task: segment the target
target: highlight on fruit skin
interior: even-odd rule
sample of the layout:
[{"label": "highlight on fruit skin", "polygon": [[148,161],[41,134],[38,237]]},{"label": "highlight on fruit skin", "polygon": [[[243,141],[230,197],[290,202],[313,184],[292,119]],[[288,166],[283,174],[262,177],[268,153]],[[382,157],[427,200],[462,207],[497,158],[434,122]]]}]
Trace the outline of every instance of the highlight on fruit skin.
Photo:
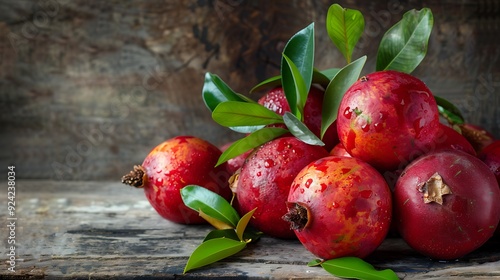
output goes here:
[{"label": "highlight on fruit skin", "polygon": [[229,201],[232,196],[228,181],[231,174],[226,164],[215,166],[222,151],[214,145],[203,139],[192,136],[177,136],[161,143],[150,151],[141,165],[135,165],[132,171],[122,177],[122,183],[138,188],[143,188],[148,201],[160,216],[172,222],[184,224],[198,224],[206,222],[197,212],[185,206],[181,198],[180,189],[187,185],[199,185],[217,193]]}]

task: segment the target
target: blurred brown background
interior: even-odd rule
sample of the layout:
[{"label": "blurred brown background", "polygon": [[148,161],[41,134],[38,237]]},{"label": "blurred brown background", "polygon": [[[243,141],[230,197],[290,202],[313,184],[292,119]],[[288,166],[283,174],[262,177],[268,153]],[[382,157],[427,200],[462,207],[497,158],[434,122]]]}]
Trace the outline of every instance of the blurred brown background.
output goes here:
[{"label": "blurred brown background", "polygon": [[[316,68],[343,67],[345,61],[329,39],[324,26],[327,9],[334,1],[256,1],[230,0],[168,1],[162,0],[137,1],[1,0],[0,9],[0,167],[15,164],[18,178],[29,178],[63,180],[118,180],[135,164],[139,164],[153,147],[168,138],[183,134],[199,136],[219,146],[240,136],[214,123],[201,98],[204,75],[207,71],[217,74],[235,90],[244,94],[259,81],[279,73],[279,65],[282,47],[293,34],[314,21],[316,36]],[[413,74],[424,80],[435,94],[447,98],[463,110],[468,122],[480,124],[500,138],[500,47],[500,4],[497,0],[429,1],[367,1],[336,1],[344,7],[359,9],[365,15],[366,29],[353,58],[368,54],[364,73],[374,71],[377,48],[383,33],[409,9],[427,7],[432,9],[435,21],[427,57]]]}]

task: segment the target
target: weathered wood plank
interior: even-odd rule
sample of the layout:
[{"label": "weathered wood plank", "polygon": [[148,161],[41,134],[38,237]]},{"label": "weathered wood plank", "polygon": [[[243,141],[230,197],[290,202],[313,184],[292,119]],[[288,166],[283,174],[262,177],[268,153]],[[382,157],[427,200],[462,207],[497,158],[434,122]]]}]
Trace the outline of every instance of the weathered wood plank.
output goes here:
[{"label": "weathered wood plank", "polygon": [[[2,262],[0,277],[13,279],[36,278],[47,278],[104,279],[115,278],[124,279],[137,277],[174,279],[180,277],[202,279],[210,278],[241,279],[335,279],[319,268],[308,268],[305,263],[315,258],[296,240],[279,240],[265,236],[238,254],[216,264],[182,275],[183,268],[190,254],[211,228],[210,226],[188,226],[171,223],[157,215],[146,200],[142,191],[115,182],[77,182],[33,180],[18,180],[16,194],[16,250],[17,256],[16,273],[8,272],[8,262]],[[443,279],[500,279],[500,240],[492,241],[479,250],[456,262],[434,262],[415,253],[400,238],[388,238],[367,261],[379,268],[391,268],[403,279],[424,279],[428,278]],[[5,226],[0,229],[1,236],[9,235]],[[1,247],[0,255],[6,256],[8,252],[6,247]],[[7,214],[3,211],[0,216],[1,221],[7,221]],[[6,204],[6,196],[0,196],[2,205]]]}]

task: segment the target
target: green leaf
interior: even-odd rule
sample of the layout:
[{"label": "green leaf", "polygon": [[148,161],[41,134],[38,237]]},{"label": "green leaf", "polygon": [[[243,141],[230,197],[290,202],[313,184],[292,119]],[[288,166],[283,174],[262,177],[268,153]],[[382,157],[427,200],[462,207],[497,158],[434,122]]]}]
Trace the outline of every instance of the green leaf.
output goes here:
[{"label": "green leaf", "polygon": [[326,271],[335,276],[345,278],[349,278],[363,280],[378,280],[376,279],[385,280],[397,280],[399,279],[395,272],[389,269],[381,270],[382,271],[377,270],[370,264],[357,257],[342,257],[339,258],[328,260],[321,263],[321,265]]},{"label": "green leaf", "polygon": [[306,85],[302,76],[293,61],[283,54],[282,74],[282,78],[283,88],[288,103],[293,114],[299,118],[302,118],[303,110],[306,101],[309,88]]},{"label": "green leaf", "polygon": [[194,251],[189,258],[186,265],[184,269],[184,273],[188,272],[188,271],[208,265],[233,255],[239,252],[246,247],[247,243],[239,241],[234,240],[229,238],[215,238],[206,241],[200,244]]},{"label": "green leaf", "polygon": [[201,210],[198,210],[199,214],[200,218],[201,217],[213,226],[218,230],[232,229],[234,232],[234,228],[233,226],[226,223],[210,216],[206,214]]},{"label": "green leaf", "polygon": [[[314,55],[314,23],[311,23],[310,25],[293,35],[285,46],[283,53],[281,64],[281,76],[283,88],[293,114],[298,116],[298,112],[302,112],[302,108],[297,106],[302,106],[305,101],[303,89],[305,88],[305,95],[306,97],[312,82]],[[299,78],[296,76],[300,76],[303,84],[304,85],[297,88],[296,83]],[[296,66],[294,71],[291,70],[292,65]]]},{"label": "green leaf", "polygon": [[382,39],[378,50],[376,66],[376,71],[385,70],[394,70],[407,73],[411,73],[420,63],[424,58],[427,52],[428,42],[433,26],[433,16],[430,8],[424,8],[419,11],[414,9],[409,11],[404,14],[402,20],[397,23],[386,32]]},{"label": "green leaf", "polygon": [[254,213],[257,208],[254,208],[254,209],[245,214],[239,221],[236,227],[236,234],[240,241],[246,241],[242,238],[244,238],[244,233],[246,228]]},{"label": "green leaf", "polygon": [[213,120],[223,126],[229,127],[246,126],[256,126],[280,123],[283,123],[282,116],[257,103],[251,103],[236,101],[226,101],[219,104],[214,110],[212,114]]},{"label": "green leaf", "polygon": [[205,214],[226,224],[230,225],[235,228],[240,218],[235,209],[222,197],[216,193],[209,190],[203,187],[195,185],[189,185],[182,188],[180,192],[183,201],[186,206],[196,211],[201,211]]},{"label": "green leaf", "polygon": [[[318,84],[326,88],[326,87],[330,81],[336,74],[341,68],[333,68],[322,70],[321,71],[315,68],[313,70],[312,84]],[[250,93],[261,91],[266,89],[270,89],[276,87],[281,86],[281,75],[277,75],[279,76],[274,76],[263,81],[259,83],[250,90]]]},{"label": "green leaf", "polygon": [[357,10],[349,9],[344,8],[337,4],[334,4],[329,7],[326,20],[326,28],[329,36],[335,45],[344,56],[348,65],[351,61],[352,55],[355,45],[360,38],[364,30],[365,24],[364,18],[361,12]]},{"label": "green leaf", "polygon": [[286,112],[283,117],[284,122],[288,129],[295,137],[304,142],[311,145],[316,145],[323,146],[325,145],[314,133],[310,131],[308,127],[294,116],[294,115],[289,112]]},{"label": "green leaf", "polygon": [[250,93],[251,93],[263,90],[269,88],[273,88],[279,86],[281,86],[281,75],[277,75],[279,76],[274,76],[267,79],[259,83],[253,87],[250,91]]},{"label": "green leaf", "polygon": [[265,143],[282,135],[288,132],[288,130],[282,128],[272,127],[265,127],[252,133],[247,136],[232,143],[222,154],[219,158],[216,166],[220,165],[228,160],[246,152]]},{"label": "green leaf", "polygon": [[347,65],[340,70],[331,81],[325,91],[325,95],[323,101],[322,113],[321,136],[322,137],[330,125],[336,120],[340,103],[344,95],[349,88],[357,80],[366,61],[366,56],[363,56]]},{"label": "green leaf", "polygon": [[205,79],[204,84],[202,91],[202,96],[205,104],[210,111],[213,111],[221,102],[230,101],[253,102],[254,101],[243,95],[237,93],[232,90],[227,84],[223,82],[221,78],[216,75],[207,72],[205,75]]},{"label": "green leaf", "polygon": [[447,100],[441,97],[434,95],[434,97],[437,103],[438,107],[439,114],[445,118],[450,124],[462,124],[466,121],[465,120],[461,112],[454,104]]},{"label": "green leaf", "polygon": [[213,230],[208,233],[205,237],[203,241],[204,242],[205,242],[211,239],[222,238],[227,238],[232,239],[236,241],[240,241],[240,240],[234,229],[223,229],[221,230]]},{"label": "green leaf", "polygon": [[310,267],[320,266],[323,261],[320,259],[315,259],[311,261],[306,265]]},{"label": "green leaf", "polygon": [[337,75],[340,70],[340,68],[329,68],[331,69],[326,69],[319,72],[326,77],[328,81],[329,82],[324,85],[326,89],[326,87],[331,80]]}]

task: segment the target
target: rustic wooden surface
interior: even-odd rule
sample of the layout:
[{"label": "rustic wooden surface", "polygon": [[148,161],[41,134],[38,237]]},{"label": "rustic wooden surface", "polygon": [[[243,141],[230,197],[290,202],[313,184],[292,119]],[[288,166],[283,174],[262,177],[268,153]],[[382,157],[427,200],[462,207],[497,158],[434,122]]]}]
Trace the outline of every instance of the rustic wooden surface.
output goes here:
[{"label": "rustic wooden surface", "polygon": [[[320,268],[310,268],[305,264],[315,257],[307,252],[298,241],[282,240],[264,237],[233,257],[183,275],[183,268],[190,254],[212,227],[206,226],[189,226],[174,224],[163,219],[151,208],[142,191],[116,182],[78,182],[39,180],[18,180],[16,186],[16,228],[15,232],[17,260],[14,274],[8,271],[9,263],[1,261],[0,279],[55,279],[59,278],[84,279],[175,279],[179,278],[202,279],[212,278],[235,279],[336,279]],[[458,261],[448,262],[432,261],[414,252],[399,238],[389,238],[367,260],[379,269],[388,268],[393,269],[401,279],[500,279],[500,240],[491,241],[477,251]],[[8,218],[7,211],[1,210],[0,219],[5,224]],[[2,225],[0,232],[2,239],[8,235],[7,228]],[[2,261],[8,253],[3,245],[0,250]],[[1,205],[6,205],[6,195],[1,195]]]},{"label": "rustic wooden surface", "polygon": [[[149,150],[167,138],[183,134],[197,135],[219,145],[239,137],[214,123],[200,98],[204,75],[207,71],[217,74],[236,90],[244,94],[257,82],[278,73],[281,50],[289,38],[296,32],[314,21],[316,30],[316,67],[320,69],[344,66],[344,60],[327,37],[324,25],[327,9],[332,1],[321,1],[167,0],[99,1],[77,0],[0,0],[0,147],[0,166],[16,164],[20,178],[66,180],[113,180],[143,160]],[[405,11],[414,8],[430,7],[436,17],[427,57],[414,74],[424,80],[435,93],[448,98],[461,108],[470,122],[482,124],[500,138],[500,65],[499,61],[500,3],[494,0],[434,1],[411,0],[367,1],[336,1],[344,6],[362,10],[366,20],[366,30],[353,56],[368,55],[365,71],[373,71],[378,43],[386,29],[399,20]]]}]

